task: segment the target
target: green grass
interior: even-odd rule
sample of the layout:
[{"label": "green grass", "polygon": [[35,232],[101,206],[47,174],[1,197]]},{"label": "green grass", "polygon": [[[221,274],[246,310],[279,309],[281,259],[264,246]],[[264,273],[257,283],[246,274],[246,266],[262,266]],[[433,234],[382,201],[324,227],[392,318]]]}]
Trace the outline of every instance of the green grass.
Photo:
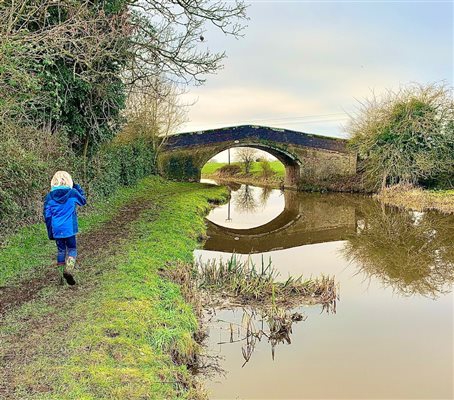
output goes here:
[{"label": "green grass", "polygon": [[[202,175],[211,175],[215,173],[218,169],[227,164],[227,163],[214,162],[210,162],[205,164],[202,170]],[[278,177],[285,177],[285,166],[279,161],[271,161],[270,164],[272,169]],[[262,170],[260,162],[254,162],[251,169],[251,173],[254,175],[260,175]],[[241,165],[241,163],[235,162],[231,164]]]},{"label": "green grass", "polygon": [[452,190],[431,190],[428,192],[432,195],[442,197],[450,197],[454,196],[454,189]]},{"label": "green grass", "polygon": [[[227,195],[225,188],[194,184],[168,182],[154,177],[143,181],[136,187],[119,195],[114,204],[142,196],[157,206],[142,212],[139,219],[131,223],[133,237],[125,241],[120,252],[96,265],[97,274],[80,272],[81,289],[86,291],[80,296],[74,297],[74,301],[56,308],[51,292],[46,298],[17,311],[17,319],[24,320],[24,314],[46,314],[46,303],[54,303],[50,316],[55,322],[31,344],[36,352],[20,369],[14,371],[18,397],[22,399],[165,399],[190,398],[196,394],[189,383],[193,381],[183,362],[193,357],[197,350],[193,335],[199,327],[194,311],[184,300],[179,287],[158,273],[172,261],[191,262],[198,237],[205,229],[203,214],[208,211],[208,199],[225,200]],[[38,384],[47,389],[41,394],[30,389]],[[99,208],[98,221],[107,218]],[[9,317],[9,324],[14,326],[14,317]],[[85,228],[94,223],[86,219]],[[183,364],[175,363],[174,359],[181,360]],[[5,333],[6,326],[0,332],[0,336]],[[101,207],[111,216],[111,211]]]},{"label": "green grass", "polygon": [[[0,248],[0,286],[10,282],[14,278],[21,278],[30,271],[36,271],[37,268],[45,268],[52,262],[55,255],[55,242],[48,239],[45,224],[41,222],[21,228],[14,234],[6,238]],[[82,232],[87,232],[98,227],[104,222],[110,219],[122,205],[126,203],[136,195],[135,188],[121,188],[116,194],[102,202],[94,204],[89,211],[79,218],[79,230]]]},{"label": "green grass", "polygon": [[[207,162],[203,167],[201,173],[202,171],[202,175],[210,175],[217,171],[218,169],[227,164],[228,163],[214,162]],[[234,163],[232,164],[236,164],[238,163]]]}]

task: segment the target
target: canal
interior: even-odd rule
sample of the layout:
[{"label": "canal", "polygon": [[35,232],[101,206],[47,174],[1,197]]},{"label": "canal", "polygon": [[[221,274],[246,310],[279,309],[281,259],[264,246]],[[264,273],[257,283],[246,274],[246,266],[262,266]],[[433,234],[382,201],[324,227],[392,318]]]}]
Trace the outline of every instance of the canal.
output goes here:
[{"label": "canal", "polygon": [[206,315],[209,332],[206,353],[225,372],[211,375],[204,381],[212,399],[444,399],[453,398],[453,341],[454,217],[435,213],[423,213],[386,208],[371,198],[344,194],[313,194],[262,188],[232,183],[230,203],[214,208],[207,217],[208,237],[203,248],[195,251],[194,256],[197,260],[228,259],[233,253],[257,262],[270,259],[284,281],[289,276],[317,277],[322,274],[334,276],[340,287],[340,299],[335,310],[326,310],[319,306],[303,306],[291,311],[300,313],[304,318],[294,323],[289,337],[279,341],[271,341],[265,336],[250,336],[250,327],[266,333],[266,322],[259,312],[243,308],[210,310]]}]

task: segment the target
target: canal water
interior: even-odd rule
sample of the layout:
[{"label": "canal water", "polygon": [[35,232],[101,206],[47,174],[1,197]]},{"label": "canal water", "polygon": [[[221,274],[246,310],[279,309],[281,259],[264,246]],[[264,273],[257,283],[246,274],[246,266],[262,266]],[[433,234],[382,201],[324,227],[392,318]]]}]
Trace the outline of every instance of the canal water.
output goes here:
[{"label": "canal water", "polygon": [[295,310],[303,315],[304,319],[293,324],[291,335],[285,341],[269,341],[266,335],[252,341],[246,330],[247,325],[266,332],[267,326],[260,314],[250,316],[251,310],[214,310],[207,315],[209,332],[207,353],[224,372],[210,376],[205,383],[212,399],[453,399],[453,335],[454,217],[433,213],[422,213],[385,208],[371,198],[341,194],[313,194],[265,189],[246,185],[230,184],[231,198],[229,203],[213,209],[207,218],[208,238],[203,248],[195,251],[194,257],[203,261],[222,258],[226,260],[234,253],[257,263],[270,259],[284,281],[289,276],[317,277],[322,274],[334,276],[340,287],[340,298],[335,311],[327,312],[320,306],[303,306]]}]

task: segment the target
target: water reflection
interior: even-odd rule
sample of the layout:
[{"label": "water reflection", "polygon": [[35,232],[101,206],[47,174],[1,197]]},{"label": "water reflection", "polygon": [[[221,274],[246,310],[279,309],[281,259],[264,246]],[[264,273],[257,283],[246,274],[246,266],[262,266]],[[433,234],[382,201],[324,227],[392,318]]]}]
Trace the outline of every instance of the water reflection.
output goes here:
[{"label": "water reflection", "polygon": [[[271,353],[271,359],[275,360],[277,346],[285,344],[291,344],[291,336],[293,332],[293,325],[301,321],[305,321],[307,317],[298,312],[293,312],[280,308],[274,308],[266,310],[248,309],[245,308],[241,309],[237,309],[235,313],[230,313],[230,320],[218,319],[216,322],[222,326],[220,330],[221,333],[220,340],[217,344],[220,346],[237,343],[241,343],[241,351],[243,358],[242,368],[250,361],[259,343],[265,341],[270,345]],[[242,317],[238,321],[238,316]]]},{"label": "water reflection", "polygon": [[[235,229],[246,229],[257,226],[263,225],[277,217],[285,209],[285,202],[284,195],[280,190],[264,189],[247,185],[230,184],[226,186],[230,189],[231,198],[226,205],[215,208],[206,219],[218,225]],[[260,214],[260,218],[256,217]]]},{"label": "water reflection", "polygon": [[260,198],[262,206],[266,206],[267,203],[273,191],[273,189],[269,187],[264,187],[263,189],[262,187]]},{"label": "water reflection", "polygon": [[[271,189],[253,188],[248,185],[243,185],[233,194],[231,202],[219,210],[219,215],[209,216],[207,232],[208,238],[204,246],[205,250],[244,254],[261,253],[319,243],[325,243],[335,241],[346,241],[345,248],[342,253],[349,261],[355,261],[360,273],[364,273],[368,277],[378,278],[384,285],[389,286],[402,295],[416,294],[433,297],[450,291],[454,280],[454,216],[406,211],[382,206],[370,198],[359,196],[332,194],[311,194],[288,191],[283,193]],[[282,211],[269,221],[264,224],[260,214],[259,203],[264,209],[273,196],[283,202]],[[230,222],[236,220],[230,216],[232,205],[237,213],[236,218],[243,222],[242,228],[237,228]],[[241,216],[242,212],[251,214],[248,221]],[[221,217],[225,213],[227,218]]]},{"label": "water reflection", "polygon": [[381,207],[376,203],[370,201],[361,203],[357,207],[357,214],[362,217],[358,221],[357,233],[350,237],[345,247],[345,254],[348,259],[356,262],[362,272],[368,276],[377,278],[384,284],[390,286],[401,295],[411,295],[416,294],[433,297],[450,292],[454,281],[454,216],[445,216],[434,213],[423,213],[399,210]]},{"label": "water reflection", "polygon": [[235,195],[234,199],[235,205],[239,213],[251,213],[257,210],[259,204],[252,188],[250,185],[242,185]]},{"label": "water reflection", "polygon": [[212,319],[208,341],[209,352],[223,357],[221,367],[228,372],[225,379],[215,378],[205,383],[215,398],[453,398],[453,303],[452,288],[454,281],[454,217],[433,213],[417,213],[382,207],[371,198],[351,195],[327,194],[307,194],[274,190],[264,193],[259,187],[248,191],[258,205],[253,212],[242,213],[237,208],[235,196],[246,191],[241,187],[232,192],[230,221],[226,221],[228,213],[228,205],[215,209],[207,220],[209,237],[202,250],[196,251],[196,259],[229,258],[231,253],[248,254],[255,263],[270,257],[285,281],[286,274],[309,276],[331,275],[340,283],[341,301],[336,314],[321,313],[321,306],[301,307],[293,311],[308,317],[305,323],[292,324],[291,333],[274,343],[269,340],[270,330],[266,320],[259,314],[251,319],[257,336],[247,333],[242,310],[217,310],[216,320]]},{"label": "water reflection", "polygon": [[[268,252],[272,250],[290,248],[308,244],[321,243],[346,239],[355,233],[357,220],[355,210],[355,203],[348,202],[349,196],[309,194],[303,194],[290,191],[282,192],[267,188],[253,188],[244,184],[241,189],[232,194],[232,199],[228,204],[216,209],[214,213],[209,215],[207,231],[208,239],[204,246],[204,250],[211,250],[244,254]],[[232,202],[237,215],[232,216]],[[246,216],[241,213],[253,213],[257,213]]]}]

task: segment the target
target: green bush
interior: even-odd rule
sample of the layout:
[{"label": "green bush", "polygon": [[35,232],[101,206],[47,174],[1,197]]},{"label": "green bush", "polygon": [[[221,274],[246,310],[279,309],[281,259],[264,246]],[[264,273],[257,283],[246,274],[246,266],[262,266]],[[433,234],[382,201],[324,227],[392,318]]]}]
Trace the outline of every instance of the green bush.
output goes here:
[{"label": "green bush", "polygon": [[396,92],[388,92],[387,96],[363,101],[356,117],[352,119],[349,129],[352,138],[351,145],[359,157],[359,166],[364,174],[366,186],[372,190],[398,183],[425,184],[433,185],[442,184],[447,185],[454,174],[454,111],[452,99],[452,88],[441,85],[409,85]]},{"label": "green bush", "polygon": [[50,179],[55,172],[60,169],[70,170],[77,181],[80,176],[76,160],[69,149],[65,136],[29,127],[24,127],[12,124],[1,124],[0,128],[2,135],[0,142],[0,225],[1,230],[5,228],[35,221],[41,216],[42,198],[49,189]]},{"label": "green bush", "polygon": [[103,146],[93,159],[90,162],[88,169],[88,185],[87,190],[90,196],[100,198],[108,196],[115,192],[118,187],[133,185],[140,179],[144,177],[155,173],[155,166],[153,165],[154,153],[152,144],[144,139],[138,139],[128,143],[122,143],[112,142]]},{"label": "green bush", "polygon": [[273,170],[271,165],[269,161],[265,159],[260,162],[261,172],[261,176],[266,179],[268,179],[274,176],[275,175],[275,171]]},{"label": "green bush", "polygon": [[180,153],[176,155],[171,154],[161,155],[159,162],[159,171],[161,175],[168,179],[179,181],[197,181],[200,177],[200,170],[198,166],[198,158],[192,154]]}]

